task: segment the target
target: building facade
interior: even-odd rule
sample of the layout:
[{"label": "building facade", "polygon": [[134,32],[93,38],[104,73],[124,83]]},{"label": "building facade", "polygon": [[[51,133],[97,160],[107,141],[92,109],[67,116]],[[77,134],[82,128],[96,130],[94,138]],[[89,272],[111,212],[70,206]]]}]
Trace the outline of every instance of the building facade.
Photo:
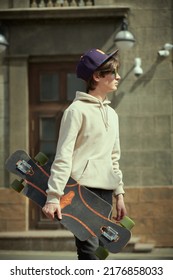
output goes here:
[{"label": "building facade", "polygon": [[[22,0],[0,0],[0,20],[2,29],[9,43],[7,50],[0,57],[0,148],[0,231],[27,231],[31,229],[55,229],[60,227],[48,221],[36,206],[23,197],[11,190],[9,186],[14,177],[5,170],[4,165],[6,158],[17,149],[23,149],[27,151],[33,156],[40,150],[46,153],[52,161],[55,152],[60,122],[64,110],[73,101],[76,89],[83,89],[84,85],[75,76],[75,66],[78,58],[86,50],[93,47],[102,49],[106,52],[110,52],[116,48],[114,40],[116,34],[119,30],[124,17],[128,18],[128,27],[135,37],[136,42],[132,48],[125,51],[120,51],[120,57],[121,65],[120,69],[121,81],[117,94],[110,94],[111,106],[118,112],[120,123],[121,157],[120,166],[124,174],[125,192],[125,199],[129,215],[135,220],[136,224],[132,234],[140,237],[143,242],[154,241],[157,246],[173,246],[173,218],[171,214],[173,207],[172,201],[173,193],[173,108],[172,104],[173,90],[173,53],[171,49],[168,56],[159,56],[158,51],[162,49],[165,43],[173,44],[173,5],[172,0],[163,1],[159,0],[128,0],[90,1]],[[142,75],[137,78],[134,74],[134,62],[137,57],[141,58],[143,71]]]}]

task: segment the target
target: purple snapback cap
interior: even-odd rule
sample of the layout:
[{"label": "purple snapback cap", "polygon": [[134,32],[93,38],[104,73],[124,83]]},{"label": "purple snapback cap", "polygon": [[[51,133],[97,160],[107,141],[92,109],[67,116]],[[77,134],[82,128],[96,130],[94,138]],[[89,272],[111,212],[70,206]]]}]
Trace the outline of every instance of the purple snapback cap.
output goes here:
[{"label": "purple snapback cap", "polygon": [[86,81],[88,81],[96,69],[106,62],[113,56],[118,52],[118,49],[113,52],[112,53],[107,55],[102,51],[98,49],[90,49],[90,50],[86,52],[82,55],[78,64],[76,70],[77,77],[82,79]]}]

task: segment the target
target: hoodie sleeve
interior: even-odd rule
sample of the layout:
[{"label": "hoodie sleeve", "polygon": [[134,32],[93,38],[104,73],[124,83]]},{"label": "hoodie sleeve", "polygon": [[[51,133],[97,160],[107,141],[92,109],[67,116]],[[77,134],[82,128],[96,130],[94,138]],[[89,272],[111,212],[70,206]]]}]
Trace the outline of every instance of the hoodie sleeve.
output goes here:
[{"label": "hoodie sleeve", "polygon": [[120,158],[120,151],[118,147],[119,147],[119,140],[117,139],[115,146],[114,144],[114,149],[112,153],[112,157],[113,169],[116,174],[119,178],[119,184],[115,190],[114,193],[115,196],[119,194],[124,194],[124,190],[123,188],[124,184],[122,180],[122,173],[120,169],[119,168],[119,162],[118,162]]},{"label": "hoodie sleeve", "polygon": [[112,159],[113,169],[116,174],[119,178],[119,184],[115,190],[114,189],[114,194],[115,196],[119,194],[123,194],[125,193],[123,188],[124,184],[122,180],[122,173],[120,169],[119,168],[119,163],[121,151],[120,150],[119,132],[119,128],[118,117],[117,115],[117,119],[116,126],[117,128],[116,137],[112,153]]},{"label": "hoodie sleeve", "polygon": [[58,143],[55,158],[51,168],[51,173],[50,177],[48,181],[47,200],[48,203],[59,203],[59,199],[64,193],[64,189],[69,178],[71,173],[72,163],[72,157],[75,144],[77,136],[81,126],[81,116],[76,110],[68,109],[64,113],[61,123]]}]

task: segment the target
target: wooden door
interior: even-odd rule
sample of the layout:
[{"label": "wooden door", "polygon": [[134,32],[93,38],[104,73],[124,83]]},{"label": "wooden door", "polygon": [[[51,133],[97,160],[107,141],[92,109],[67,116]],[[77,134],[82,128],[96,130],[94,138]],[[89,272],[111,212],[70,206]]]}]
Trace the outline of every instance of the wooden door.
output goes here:
[{"label": "wooden door", "polygon": [[[76,78],[75,69],[76,66],[74,62],[60,61],[62,62],[46,63],[30,63],[29,68],[29,105],[30,137],[29,141],[30,153],[32,157],[41,151],[47,155],[51,161],[53,161],[55,154],[61,120],[64,110],[67,108],[74,98],[77,90],[85,90],[85,86],[83,82]],[[29,211],[29,219],[30,229],[41,229],[62,228],[58,222],[53,222],[46,218],[38,207],[34,203],[30,202]]]}]

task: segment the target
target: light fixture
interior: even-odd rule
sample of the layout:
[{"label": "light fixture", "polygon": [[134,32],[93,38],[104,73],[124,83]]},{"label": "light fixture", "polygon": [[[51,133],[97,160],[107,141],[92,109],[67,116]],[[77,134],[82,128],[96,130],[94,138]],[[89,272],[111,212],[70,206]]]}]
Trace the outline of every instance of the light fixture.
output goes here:
[{"label": "light fixture", "polygon": [[173,44],[167,43],[166,42],[163,48],[164,49],[159,50],[158,52],[159,56],[161,56],[165,57],[169,56],[170,52],[169,51],[173,49]]},{"label": "light fixture", "polygon": [[9,45],[3,33],[2,26],[0,26],[0,53],[1,53],[6,50],[7,46]]},{"label": "light fixture", "polygon": [[134,67],[135,65],[134,70],[134,75],[138,77],[142,75],[143,74],[143,70],[141,66],[141,58],[137,57],[136,59],[135,57],[135,63]]},{"label": "light fixture", "polygon": [[132,33],[128,31],[128,23],[126,18],[124,18],[121,26],[121,31],[119,31],[116,35],[114,39],[114,43],[115,42],[117,47],[122,50],[125,50],[130,48],[134,45],[135,41],[134,37]]}]

